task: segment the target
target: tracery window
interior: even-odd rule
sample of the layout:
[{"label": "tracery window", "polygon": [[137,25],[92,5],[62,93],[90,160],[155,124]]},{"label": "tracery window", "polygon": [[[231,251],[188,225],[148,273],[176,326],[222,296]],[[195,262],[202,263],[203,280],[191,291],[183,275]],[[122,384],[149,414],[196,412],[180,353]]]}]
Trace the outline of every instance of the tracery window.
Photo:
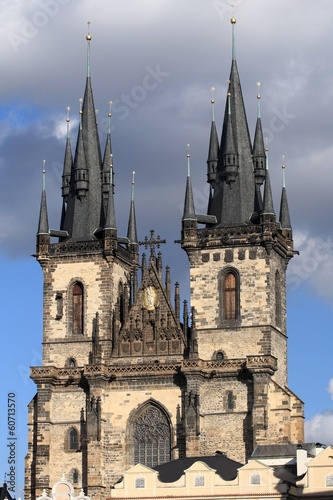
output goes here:
[{"label": "tracery window", "polygon": [[84,326],[83,318],[84,302],[83,297],[84,299],[83,287],[82,283],[78,282],[73,283],[73,293],[72,297],[73,301],[73,307],[72,326],[73,334],[78,335],[83,334],[83,324]]},{"label": "tracery window", "polygon": [[150,405],[144,411],[140,413],[133,426],[134,464],[140,463],[149,467],[153,467],[171,460],[171,432],[169,423],[166,414],[156,406]]}]

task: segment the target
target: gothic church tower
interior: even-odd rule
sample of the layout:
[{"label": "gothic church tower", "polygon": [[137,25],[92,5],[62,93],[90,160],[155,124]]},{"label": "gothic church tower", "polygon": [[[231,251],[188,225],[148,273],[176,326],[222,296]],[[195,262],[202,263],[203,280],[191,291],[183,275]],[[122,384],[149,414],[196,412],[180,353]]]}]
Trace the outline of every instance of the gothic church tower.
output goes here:
[{"label": "gothic church tower", "polygon": [[[60,230],[49,229],[44,182],[37,236],[36,258],[42,267],[44,279],[43,365],[30,370],[38,391],[29,406],[29,446],[26,461],[26,497],[33,499],[49,488],[64,474],[80,492],[81,486],[88,495],[107,499],[110,489],[126,469],[139,462],[151,467],[180,457],[213,455],[219,449],[238,461],[246,461],[256,444],[299,442],[303,441],[303,405],[287,386],[287,350],[285,298],[286,292],[285,275],[288,262],[293,255],[292,234],[285,189],[282,193],[280,220],[276,221],[259,114],[253,147],[249,135],[236,62],[233,58],[221,143],[218,142],[215,121],[212,125],[208,164],[208,181],[212,188],[207,215],[195,214],[190,175],[187,179],[181,243],[190,260],[191,315],[185,302],[181,308],[179,286],[171,294],[170,269],[163,269],[161,252],[156,253],[163,241],[151,231],[150,236],[139,242],[136,229],[133,180],[127,237],[118,236],[114,204],[113,159],[109,129],[103,156],[101,152],[92,90],[89,55],[91,38],[88,34],[88,71],[74,158],[68,133],[65,151],[62,190],[63,205]],[[138,258],[140,242],[149,250],[149,255]]]}]

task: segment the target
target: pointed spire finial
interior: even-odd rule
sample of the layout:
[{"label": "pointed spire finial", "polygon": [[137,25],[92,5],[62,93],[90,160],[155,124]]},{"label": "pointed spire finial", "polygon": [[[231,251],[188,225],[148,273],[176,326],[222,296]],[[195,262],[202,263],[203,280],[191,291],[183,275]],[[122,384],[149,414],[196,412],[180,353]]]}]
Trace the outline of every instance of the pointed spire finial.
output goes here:
[{"label": "pointed spire finial", "polygon": [[135,177],[135,171],[133,171],[132,174],[132,182],[131,197],[132,202],[134,199],[134,193]]},{"label": "pointed spire finial", "polygon": [[234,28],[236,23],[236,19],[234,16],[234,10],[235,4],[231,4],[232,12],[232,16],[230,20],[230,21],[232,25],[232,59],[235,60],[236,60],[236,54],[235,37],[235,32]]},{"label": "pointed spire finial", "polygon": [[231,101],[230,103],[231,94],[229,91],[227,94],[228,111],[228,113],[229,117],[231,114]]},{"label": "pointed spire finial", "polygon": [[286,168],[284,163],[285,159],[285,155],[282,155],[282,187],[284,188],[286,187],[285,176],[285,168]]},{"label": "pointed spire finial", "polygon": [[110,100],[109,103],[108,121],[108,132],[110,135],[111,131],[111,125],[112,109],[112,100]]},{"label": "pointed spire finial", "polygon": [[188,177],[190,177],[190,144],[187,144],[187,156],[188,172]]},{"label": "pointed spire finial", "polygon": [[79,98],[79,108],[80,122],[80,126],[79,124],[80,130],[82,130],[82,115],[83,113],[82,108],[83,102],[83,98]]},{"label": "pointed spire finial", "polygon": [[67,128],[67,137],[69,140],[69,131],[70,117],[70,113],[69,115],[70,110],[70,106],[67,106],[66,110],[67,112],[66,120]]},{"label": "pointed spire finial", "polygon": [[215,101],[215,87],[211,87],[211,96],[212,112],[212,121],[215,121],[215,105],[214,107]]},{"label": "pointed spire finial", "polygon": [[260,90],[261,82],[257,82],[257,117],[260,118],[260,98],[261,100]]},{"label": "pointed spire finial", "polygon": [[87,77],[90,77],[90,43],[92,38],[90,34],[90,22],[89,20],[87,24],[88,28],[88,32],[86,36],[87,44]]},{"label": "pointed spire finial", "polygon": [[42,160],[42,166],[43,164],[42,173],[42,190],[45,191],[46,187],[46,178],[45,180],[46,175],[46,171],[45,167],[46,163],[46,160]]}]

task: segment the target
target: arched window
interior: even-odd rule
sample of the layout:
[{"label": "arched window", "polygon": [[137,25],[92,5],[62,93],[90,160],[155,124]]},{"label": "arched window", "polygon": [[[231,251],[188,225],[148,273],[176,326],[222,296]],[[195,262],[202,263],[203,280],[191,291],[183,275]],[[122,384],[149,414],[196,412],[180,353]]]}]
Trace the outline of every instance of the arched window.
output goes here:
[{"label": "arched window", "polygon": [[222,322],[239,321],[240,319],[240,289],[239,276],[238,272],[234,269],[229,268],[222,271],[219,278],[220,306],[220,314]]},{"label": "arched window", "polygon": [[78,431],[74,428],[71,428],[68,433],[68,440],[67,447],[68,451],[77,451],[79,447]]},{"label": "arched window", "polygon": [[281,326],[282,317],[281,312],[281,287],[280,276],[279,271],[276,271],[275,278],[275,316],[276,326],[280,328]]},{"label": "arched window", "polygon": [[236,277],[234,273],[228,272],[225,277],[224,284],[224,302],[225,306],[224,309],[224,313],[225,319],[236,319]]},{"label": "arched window", "polygon": [[153,467],[171,460],[171,431],[169,422],[167,416],[161,409],[152,404],[147,406],[139,412],[133,423],[133,437],[134,465],[140,463],[149,467]]},{"label": "arched window", "polygon": [[218,361],[222,361],[224,358],[223,353],[220,351],[219,350],[216,354],[216,360]]},{"label": "arched window", "polygon": [[84,331],[84,323],[83,319],[84,305],[84,292],[82,283],[78,282],[74,282],[72,290],[72,302],[73,300],[72,309],[72,330],[74,335],[82,335]]}]

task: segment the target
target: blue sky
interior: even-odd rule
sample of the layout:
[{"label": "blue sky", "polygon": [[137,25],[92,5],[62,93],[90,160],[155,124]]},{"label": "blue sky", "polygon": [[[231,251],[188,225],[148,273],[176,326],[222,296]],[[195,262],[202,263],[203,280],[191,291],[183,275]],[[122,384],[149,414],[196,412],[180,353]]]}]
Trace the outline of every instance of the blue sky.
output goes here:
[{"label": "blue sky", "polygon": [[[186,257],[173,241],[179,238],[187,166],[185,145],[190,142],[192,181],[197,212],[204,212],[207,203],[206,164],[211,116],[210,87],[216,87],[215,117],[220,132],[231,59],[230,7],[228,0],[99,0],[0,0],[1,24],[0,68],[0,249],[3,382],[0,391],[0,474],[8,471],[7,394],[15,390],[18,410],[17,429],[17,496],[22,496],[24,455],[26,451],[27,404],[34,394],[34,386],[28,377],[29,366],[40,364],[42,329],[42,273],[33,257],[40,199],[42,160],[46,159],[48,208],[51,228],[59,228],[61,204],[60,188],[66,131],[66,107],[71,106],[70,134],[73,146],[76,139],[79,104],[85,85],[87,20],[91,21],[91,71],[102,146],[104,147],[109,100],[113,100],[112,134],[116,189],[116,214],[119,234],[126,234],[132,174],[136,170],[136,204],[139,238],[143,239],[153,229],[169,242],[163,250],[164,264],[170,264],[173,282],[180,281],[183,299],[188,296],[188,267]],[[285,155],[288,197],[295,238],[295,248],[301,252],[289,264],[288,289],[289,386],[305,403],[307,440],[333,443],[333,371],[331,362],[333,305],[332,171],[333,85],[332,32],[333,10],[332,1],[271,0],[267,9],[267,0],[239,0],[235,2],[237,58],[251,135],[255,127],[257,82],[261,82],[261,116],[269,147],[271,177],[277,212],[280,198],[282,155]]]}]

